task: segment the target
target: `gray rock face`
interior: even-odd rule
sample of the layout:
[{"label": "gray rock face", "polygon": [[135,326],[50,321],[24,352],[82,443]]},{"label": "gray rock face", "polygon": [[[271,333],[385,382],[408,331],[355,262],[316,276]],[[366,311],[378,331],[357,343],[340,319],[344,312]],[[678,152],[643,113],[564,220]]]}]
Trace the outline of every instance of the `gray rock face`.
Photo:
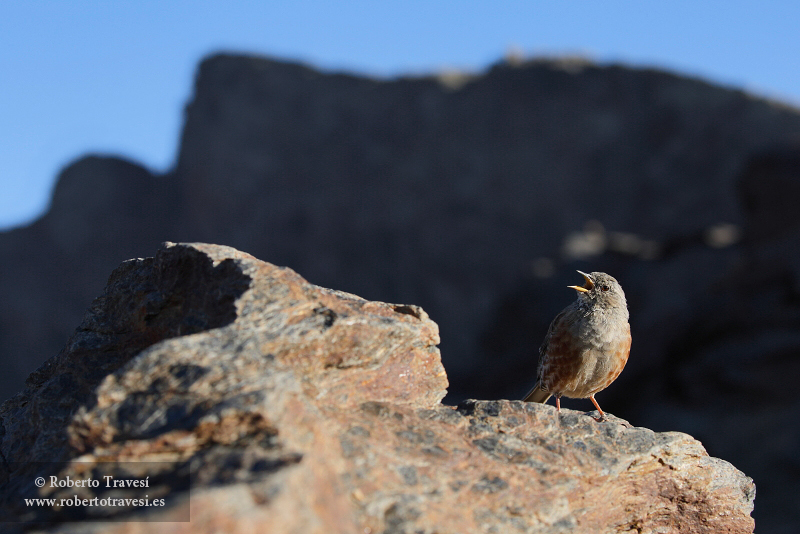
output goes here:
[{"label": "gray rock face", "polygon": [[[367,301],[353,295],[314,286],[289,269],[276,267],[227,246],[169,243],[153,258],[126,261],[115,271],[63,351],[30,376],[25,389],[0,407],[1,449],[7,459],[0,488],[0,516],[13,532],[27,529],[32,521],[47,521],[46,532],[130,532],[163,532],[165,520],[180,532],[373,533],[450,532],[753,532],[754,482],[725,461],[710,457],[699,442],[685,434],[636,428],[617,418],[601,424],[584,413],[516,401],[465,401],[456,408],[440,404],[448,384],[438,349],[438,327],[420,307]],[[137,479],[149,478],[148,496],[166,500],[163,508],[25,507],[22,497],[81,497],[87,499],[136,495],[132,490],[37,488],[30,482],[37,476],[75,479],[130,476],[133,469]],[[79,522],[100,517],[115,519],[115,523]]]},{"label": "gray rock face", "polygon": [[800,347],[800,225],[796,225],[798,111],[732,90],[662,72],[564,61],[536,61],[518,65],[500,64],[475,77],[377,80],[342,74],[324,74],[307,67],[251,57],[214,56],[200,66],[175,168],[162,177],[115,158],[88,157],[63,170],[49,213],[30,226],[0,235],[0,357],[4,358],[0,387],[8,398],[22,386],[24,377],[61,348],[110,271],[124,259],[148,255],[163,241],[221,242],[298,271],[314,282],[386,302],[416,302],[438,320],[450,384],[448,403],[471,398],[518,398],[528,389],[536,367],[536,351],[553,316],[573,298],[566,286],[580,281],[573,269],[608,272],[620,280],[629,301],[633,339],[631,359],[617,382],[599,395],[601,405],[624,418],[657,430],[684,430],[700,438],[712,454],[732,461],[759,481],[759,507],[755,512],[761,529],[800,530],[797,501],[800,476],[784,467],[795,462],[797,441],[786,428],[800,428],[791,379]]}]

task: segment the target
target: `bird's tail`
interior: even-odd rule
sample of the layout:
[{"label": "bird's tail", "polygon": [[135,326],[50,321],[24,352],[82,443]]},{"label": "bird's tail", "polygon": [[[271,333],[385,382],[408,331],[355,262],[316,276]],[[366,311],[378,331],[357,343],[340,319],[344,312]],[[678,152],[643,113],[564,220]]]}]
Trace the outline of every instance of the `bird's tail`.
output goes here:
[{"label": "bird's tail", "polygon": [[538,381],[534,387],[523,399],[524,402],[529,402],[546,403],[547,401],[552,395],[551,393],[542,388]]}]

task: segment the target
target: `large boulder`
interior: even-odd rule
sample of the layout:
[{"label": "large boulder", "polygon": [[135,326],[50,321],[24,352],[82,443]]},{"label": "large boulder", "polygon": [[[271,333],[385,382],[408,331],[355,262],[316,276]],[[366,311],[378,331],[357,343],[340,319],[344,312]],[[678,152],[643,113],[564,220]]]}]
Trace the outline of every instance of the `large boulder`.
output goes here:
[{"label": "large boulder", "polygon": [[[292,270],[265,263],[227,246],[167,243],[153,258],[128,260],[115,271],[63,351],[30,376],[25,389],[0,407],[4,464],[0,518],[21,532],[34,524],[54,532],[162,532],[166,520],[174,532],[370,533],[499,532],[753,532],[753,481],[726,462],[709,456],[699,442],[685,434],[636,428],[617,418],[600,424],[587,414],[517,401],[464,401],[457,407],[441,405],[448,383],[440,358],[438,326],[417,306],[376,302],[310,284]],[[95,499],[162,498],[164,507],[25,506],[23,498]],[[52,487],[52,477],[62,480],[146,479],[147,488]],[[40,475],[48,481],[42,489],[32,483]],[[114,519],[112,523],[85,522],[97,518]]]}]

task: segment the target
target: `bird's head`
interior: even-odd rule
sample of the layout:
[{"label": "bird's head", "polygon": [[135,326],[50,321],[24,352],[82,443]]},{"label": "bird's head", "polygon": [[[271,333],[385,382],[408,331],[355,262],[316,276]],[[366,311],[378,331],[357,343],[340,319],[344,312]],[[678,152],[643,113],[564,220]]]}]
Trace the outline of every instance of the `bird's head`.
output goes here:
[{"label": "bird's head", "polygon": [[599,272],[585,273],[581,271],[576,271],[583,276],[585,281],[582,286],[567,286],[578,291],[578,297],[585,302],[595,304],[605,308],[623,308],[627,310],[627,305],[625,295],[620,285],[615,278],[605,273]]}]

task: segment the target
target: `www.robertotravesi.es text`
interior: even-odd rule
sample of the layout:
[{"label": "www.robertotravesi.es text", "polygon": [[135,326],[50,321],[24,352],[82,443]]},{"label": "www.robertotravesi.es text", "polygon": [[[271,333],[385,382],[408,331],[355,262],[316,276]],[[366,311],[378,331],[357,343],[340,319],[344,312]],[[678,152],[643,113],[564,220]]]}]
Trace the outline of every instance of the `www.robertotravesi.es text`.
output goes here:
[{"label": "www.robertotravesi.es text", "polygon": [[154,499],[150,499],[147,495],[143,498],[103,498],[95,497],[90,499],[86,498],[81,498],[76,495],[74,497],[66,498],[24,498],[26,506],[68,507],[81,506],[91,506],[114,507],[114,506],[127,507],[165,506],[164,498]]}]

